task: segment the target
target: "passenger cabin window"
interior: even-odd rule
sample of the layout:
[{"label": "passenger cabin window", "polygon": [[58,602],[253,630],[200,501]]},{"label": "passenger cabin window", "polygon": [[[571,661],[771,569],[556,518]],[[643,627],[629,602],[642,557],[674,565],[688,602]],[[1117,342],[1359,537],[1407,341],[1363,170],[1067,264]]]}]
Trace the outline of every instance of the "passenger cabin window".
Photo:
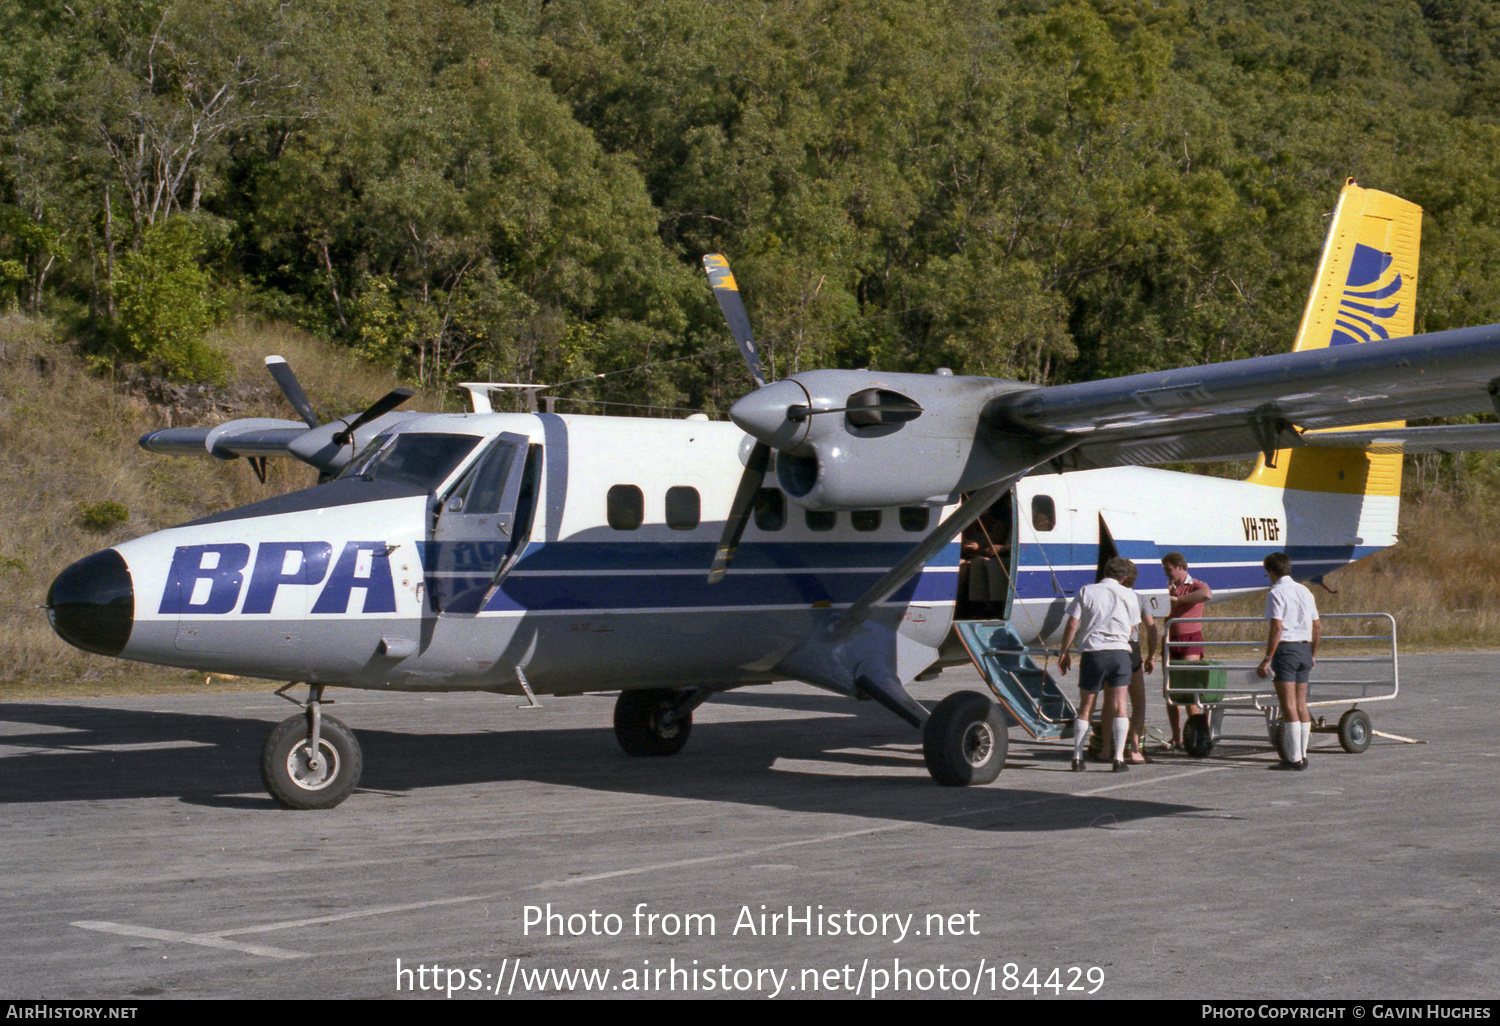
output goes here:
[{"label": "passenger cabin window", "polygon": [[339,477],[356,477],[414,485],[432,491],[444,482],[481,440],[475,436],[408,432],[396,435],[393,441],[370,446],[366,455],[352,462]]},{"label": "passenger cabin window", "polygon": [[927,506],[920,507],[901,507],[899,511],[899,522],[902,529],[911,532],[919,532],[927,529],[930,519],[930,510]]},{"label": "passenger cabin window", "polygon": [[805,510],[805,525],[811,530],[817,532],[825,532],[835,528],[837,515],[835,511],[825,511]]},{"label": "passenger cabin window", "polygon": [[786,522],[786,507],[784,495],[778,488],[763,488],[756,493],[754,504],[754,521],[758,530],[770,532],[782,530]]},{"label": "passenger cabin window", "polygon": [[621,484],[610,487],[607,494],[607,520],[610,527],[616,530],[628,531],[637,529],[642,525],[644,518],[644,500],[642,491],[638,486]]},{"label": "passenger cabin window", "polygon": [[851,523],[855,530],[865,532],[878,530],[882,521],[882,510],[856,510],[851,513]]},{"label": "passenger cabin window", "polygon": [[1031,505],[1032,525],[1034,530],[1039,533],[1052,531],[1056,525],[1056,512],[1054,500],[1050,496],[1044,495],[1038,495],[1033,497]]},{"label": "passenger cabin window", "polygon": [[690,530],[697,527],[701,518],[701,505],[699,492],[695,488],[686,486],[678,486],[667,489],[665,507],[666,521],[669,528],[676,530]]}]

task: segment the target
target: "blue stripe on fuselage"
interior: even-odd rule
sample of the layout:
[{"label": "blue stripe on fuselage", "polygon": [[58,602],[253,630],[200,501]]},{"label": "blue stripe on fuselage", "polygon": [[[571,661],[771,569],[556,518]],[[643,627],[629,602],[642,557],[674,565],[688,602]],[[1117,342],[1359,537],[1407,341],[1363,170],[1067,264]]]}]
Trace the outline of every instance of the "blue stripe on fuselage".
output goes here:
[{"label": "blue stripe on fuselage", "polygon": [[[715,586],[705,583],[714,548],[712,543],[572,542],[533,544],[486,606],[486,611],[626,610],[748,606],[805,608],[818,603],[841,605],[855,601],[911,548],[900,542],[837,542],[753,543],[742,545],[727,576]],[[440,547],[429,542],[421,547],[427,583],[446,613],[474,613],[504,550],[500,545],[458,543]],[[1016,572],[1016,598],[1025,602],[1071,595],[1095,578],[1096,545],[1042,546],[1030,543],[1020,546],[1021,563]],[[1218,590],[1253,590],[1268,586],[1261,560],[1273,547],[1265,544],[1179,546],[1196,575]],[[951,602],[956,595],[959,546],[951,543],[917,576],[893,595],[889,602]],[[1288,546],[1298,580],[1319,577],[1380,550],[1377,546]],[[1142,566],[1141,590],[1159,590],[1166,582],[1155,578],[1160,555],[1169,550],[1152,542],[1118,539],[1118,550]]]},{"label": "blue stripe on fuselage", "polygon": [[[853,603],[913,547],[903,542],[753,543],[740,546],[728,575],[715,586],[706,581],[715,548],[713,543],[562,542],[532,545],[487,604],[485,611],[620,610],[749,606],[809,607],[821,603],[836,605]],[[474,613],[504,553],[500,543],[459,542],[420,545],[427,586],[445,613]],[[957,589],[958,544],[950,544],[918,575],[901,587],[888,602],[951,602]]]},{"label": "blue stripe on fuselage", "polygon": [[[819,604],[846,605],[856,600],[882,576],[877,570],[827,574],[794,571],[780,574],[735,576],[732,572],[717,584],[708,586],[705,575],[595,575],[508,577],[484,608],[486,612],[527,611],[681,609],[685,611],[710,607],[788,607],[805,609]],[[956,568],[928,569],[905,584],[887,601],[897,603],[913,601],[951,601],[956,588]],[[487,577],[431,579],[430,586],[438,590],[444,613],[473,613],[490,582]]]},{"label": "blue stripe on fuselage", "polygon": [[[1040,547],[1030,544],[1021,546],[1022,563],[1017,572],[1017,599],[1028,600],[1051,598],[1061,592],[1070,596],[1081,586],[1095,582],[1096,568],[1077,566],[1097,559],[1097,546],[1074,546],[1077,557],[1068,552],[1069,546],[1046,546],[1047,562]],[[1276,549],[1270,542],[1254,545],[1223,545],[1180,548],[1194,575],[1218,590],[1253,590],[1270,586],[1261,560]],[[1381,550],[1379,546],[1292,546],[1283,548],[1292,559],[1295,579],[1303,580],[1319,577]],[[1159,555],[1172,550],[1147,542],[1116,540],[1120,554],[1137,562],[1143,576],[1136,586],[1138,590],[1155,590],[1165,587],[1165,576],[1160,576]]]},{"label": "blue stripe on fuselage", "polygon": [[[705,579],[718,545],[711,541],[657,542],[615,542],[567,541],[530,545],[514,572],[571,572],[636,570],[646,572],[703,570]],[[739,570],[869,569],[884,572],[910,552],[916,542],[804,542],[778,543],[753,542],[740,544],[729,572]],[[504,554],[501,543],[458,541],[440,543],[429,541],[418,543],[423,569],[429,572],[448,569],[493,573]],[[927,565],[957,567],[959,546],[950,543]]]}]

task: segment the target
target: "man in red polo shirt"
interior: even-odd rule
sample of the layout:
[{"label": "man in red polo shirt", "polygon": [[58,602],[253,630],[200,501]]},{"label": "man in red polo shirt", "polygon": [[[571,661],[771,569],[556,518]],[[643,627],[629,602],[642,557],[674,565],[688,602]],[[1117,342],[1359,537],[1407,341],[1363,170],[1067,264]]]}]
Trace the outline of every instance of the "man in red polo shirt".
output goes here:
[{"label": "man in red polo shirt", "polygon": [[[1212,599],[1212,588],[1190,576],[1185,556],[1175,551],[1165,555],[1161,561],[1168,580],[1168,592],[1173,601],[1168,617],[1168,641],[1171,662],[1203,660],[1202,632],[1200,623],[1178,624],[1178,618],[1200,618],[1203,614],[1204,604]],[[1172,734],[1171,743],[1173,749],[1178,751],[1182,747],[1181,722],[1178,707],[1168,701],[1167,710]],[[1200,713],[1202,708],[1190,704],[1186,709],[1189,716]]]}]

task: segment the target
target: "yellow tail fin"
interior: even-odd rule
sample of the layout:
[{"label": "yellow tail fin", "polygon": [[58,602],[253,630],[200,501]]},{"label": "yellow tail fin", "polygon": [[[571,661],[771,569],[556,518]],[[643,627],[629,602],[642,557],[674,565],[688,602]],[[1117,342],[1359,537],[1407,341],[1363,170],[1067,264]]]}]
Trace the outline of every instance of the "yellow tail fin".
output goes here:
[{"label": "yellow tail fin", "polygon": [[[1294,352],[1411,335],[1414,325],[1422,210],[1417,205],[1390,194],[1364,189],[1350,179],[1341,193],[1294,346]],[[1369,455],[1360,450],[1302,448],[1278,451],[1271,466],[1260,456],[1248,481],[1278,488],[1349,494],[1400,496],[1402,455]],[[1403,426],[1398,422],[1368,426],[1382,428]]]}]

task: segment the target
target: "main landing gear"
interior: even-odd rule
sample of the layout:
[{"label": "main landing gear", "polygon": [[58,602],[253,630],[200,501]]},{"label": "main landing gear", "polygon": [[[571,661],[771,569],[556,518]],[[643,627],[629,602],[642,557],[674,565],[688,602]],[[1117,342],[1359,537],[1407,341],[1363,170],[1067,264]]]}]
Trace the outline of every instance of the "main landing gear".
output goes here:
[{"label": "main landing gear", "polygon": [[1008,748],[1008,735],[1003,713],[998,705],[983,694],[972,691],[959,691],[944,698],[933,711],[923,729],[923,756],[930,774],[937,783],[944,786],[967,786],[987,784],[995,780],[1003,768]]},{"label": "main landing gear", "polygon": [[[348,797],[357,785],[362,769],[362,753],[354,734],[339,720],[322,714],[322,685],[310,685],[304,712],[284,720],[272,731],[262,751],[261,774],[266,791],[283,807],[291,809],[327,809],[338,805]],[[280,697],[294,684],[290,684],[276,692]]]},{"label": "main landing gear", "polygon": [[[945,786],[974,786],[992,783],[1003,769],[1009,744],[1003,710],[987,696],[972,690],[953,693],[940,702],[923,725],[923,758],[934,781]],[[627,755],[644,757],[674,755],[684,747],[692,730],[692,711],[714,692],[711,688],[670,689],[625,690],[617,698],[614,713],[614,727],[617,740]],[[915,713],[908,720],[915,723]]]},{"label": "main landing gear", "polygon": [[655,688],[624,691],[618,696],[614,712],[614,728],[618,743],[628,755],[643,757],[674,755],[684,747],[690,735],[692,726],[692,711],[714,693],[708,688],[679,689]]}]

